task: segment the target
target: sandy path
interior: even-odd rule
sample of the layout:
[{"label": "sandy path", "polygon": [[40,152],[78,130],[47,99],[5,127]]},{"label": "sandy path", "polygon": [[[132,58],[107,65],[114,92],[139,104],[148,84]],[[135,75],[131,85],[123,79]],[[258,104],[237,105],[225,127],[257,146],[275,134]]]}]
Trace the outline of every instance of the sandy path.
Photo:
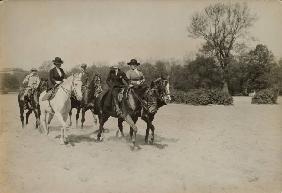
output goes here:
[{"label": "sandy path", "polygon": [[[98,126],[93,126],[91,113],[87,112],[86,128],[82,130],[73,126],[68,132],[71,143],[65,146],[60,145],[57,137],[60,133],[57,120],[53,121],[50,136],[46,136],[34,129],[34,115],[31,116],[30,123],[25,129],[21,128],[15,94],[0,95],[0,101],[4,102],[1,107],[0,154],[0,168],[1,172],[0,181],[0,193],[94,193],[139,193],[176,192],[203,193],[212,192],[216,193],[227,192],[257,192],[280,193],[282,189],[282,104],[276,105],[250,105],[250,97],[236,97],[234,106],[195,106],[171,104],[162,108],[156,117],[155,123],[156,129],[156,145],[144,145],[145,125],[142,121],[138,122],[139,129],[138,141],[141,145],[142,150],[131,152],[129,142],[114,137],[117,126],[117,120],[110,119],[105,126],[109,131],[105,136],[105,141],[101,143],[95,143],[89,136]],[[125,133],[128,134],[128,126],[125,124]]]}]

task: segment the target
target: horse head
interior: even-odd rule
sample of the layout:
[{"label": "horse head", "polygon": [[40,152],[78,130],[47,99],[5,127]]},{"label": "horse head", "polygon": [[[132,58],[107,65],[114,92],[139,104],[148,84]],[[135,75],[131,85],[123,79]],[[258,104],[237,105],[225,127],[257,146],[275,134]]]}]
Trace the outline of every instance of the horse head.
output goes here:
[{"label": "horse head", "polygon": [[101,76],[99,74],[95,74],[92,78],[87,87],[88,87],[90,93],[92,93],[89,95],[96,97],[100,94],[102,90],[101,83],[102,83],[101,80]]},{"label": "horse head", "polygon": [[78,101],[82,100],[82,85],[81,74],[74,74],[68,78],[66,82],[71,81],[71,94],[75,94],[74,95]]},{"label": "horse head", "polygon": [[166,104],[170,102],[171,100],[169,85],[169,77],[163,76],[160,77],[156,79],[157,80],[152,81],[151,85],[151,89],[156,89],[158,93],[159,102],[163,104]]}]

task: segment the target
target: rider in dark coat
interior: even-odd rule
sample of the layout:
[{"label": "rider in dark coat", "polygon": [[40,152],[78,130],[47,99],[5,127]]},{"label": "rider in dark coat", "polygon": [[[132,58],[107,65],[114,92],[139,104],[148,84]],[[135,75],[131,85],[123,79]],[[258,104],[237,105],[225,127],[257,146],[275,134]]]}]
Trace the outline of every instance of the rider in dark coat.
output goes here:
[{"label": "rider in dark coat", "polygon": [[49,73],[48,86],[48,90],[50,90],[56,86],[62,83],[65,78],[65,73],[63,69],[61,68],[61,64],[63,64],[63,60],[62,62],[61,58],[57,57],[53,60],[53,62],[55,66],[55,67],[51,69]]},{"label": "rider in dark coat", "polygon": [[82,86],[87,86],[89,79],[89,73],[87,71],[87,64],[83,63],[82,65],[81,63],[81,70],[80,75],[81,73]]},{"label": "rider in dark coat", "polygon": [[61,67],[61,66],[63,63],[62,59],[60,57],[56,57],[53,61],[53,64],[56,66],[50,70],[49,73],[48,86],[46,94],[43,98],[42,100],[46,100],[51,98],[55,92],[58,85],[60,85],[66,77],[64,70]]},{"label": "rider in dark coat", "polygon": [[122,96],[124,88],[124,87],[128,85],[129,81],[125,73],[116,66],[112,66],[107,78],[106,82],[109,87],[109,92],[112,97],[113,95],[114,106],[115,104],[115,110],[118,116],[120,116],[122,113],[119,106],[119,101],[121,101],[121,97],[118,96],[120,95]]}]

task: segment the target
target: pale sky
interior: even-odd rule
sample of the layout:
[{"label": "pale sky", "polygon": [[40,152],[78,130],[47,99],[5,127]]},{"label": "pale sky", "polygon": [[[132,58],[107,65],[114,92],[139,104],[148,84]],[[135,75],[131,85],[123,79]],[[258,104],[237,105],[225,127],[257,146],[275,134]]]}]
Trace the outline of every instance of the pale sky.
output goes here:
[{"label": "pale sky", "polygon": [[[192,14],[203,9],[212,1],[159,0],[151,1],[140,0],[92,1],[49,0],[44,1],[26,0],[9,0],[0,3],[0,65],[7,67],[20,67],[27,70],[33,67],[39,67],[43,61],[50,60],[59,55],[64,61],[63,68],[68,69],[83,62],[90,65],[94,62],[105,62],[110,65],[120,61],[128,61],[132,58],[136,58],[142,62],[149,59],[169,59],[174,58],[179,59],[197,52],[201,42],[188,37],[187,27]],[[259,40],[252,44],[262,43],[267,45],[277,58],[282,57],[282,3],[277,0],[270,1],[246,1],[252,12],[257,14],[259,18],[251,30],[251,34]]]}]

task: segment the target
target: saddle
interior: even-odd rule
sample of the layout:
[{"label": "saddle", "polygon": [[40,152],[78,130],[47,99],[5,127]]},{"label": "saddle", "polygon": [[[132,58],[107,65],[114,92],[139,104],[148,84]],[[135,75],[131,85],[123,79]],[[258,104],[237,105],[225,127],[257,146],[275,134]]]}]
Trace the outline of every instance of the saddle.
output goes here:
[{"label": "saddle", "polygon": [[48,100],[52,100],[56,94],[59,88],[59,86],[57,86],[48,91],[45,92],[47,93],[43,96],[42,101]]}]

